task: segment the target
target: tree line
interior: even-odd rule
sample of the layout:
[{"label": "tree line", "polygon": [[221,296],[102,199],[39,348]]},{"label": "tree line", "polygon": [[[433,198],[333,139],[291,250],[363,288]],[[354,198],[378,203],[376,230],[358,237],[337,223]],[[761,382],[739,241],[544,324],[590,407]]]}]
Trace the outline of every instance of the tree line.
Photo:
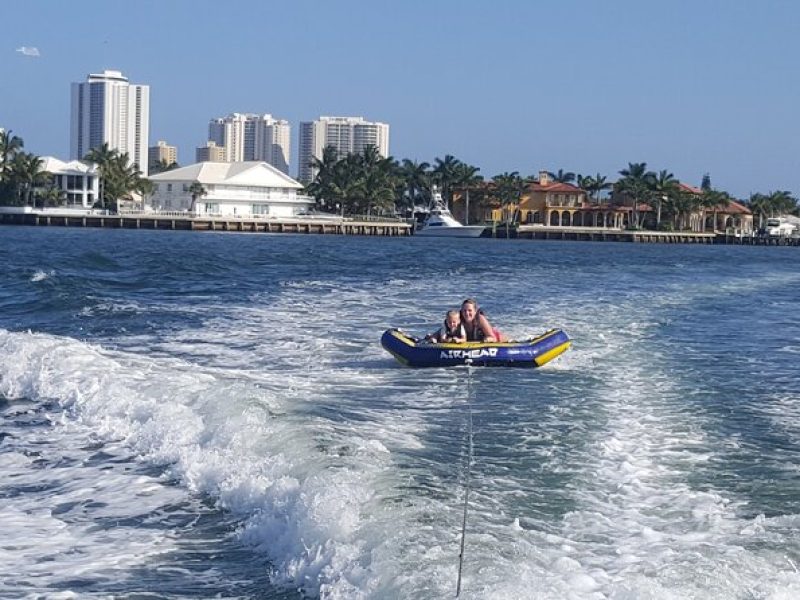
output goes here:
[{"label": "tree line", "polygon": [[[322,157],[311,160],[314,178],[306,187],[307,193],[315,198],[319,210],[344,214],[410,214],[416,206],[430,204],[434,185],[438,188],[446,202],[450,202],[455,190],[466,200],[468,218],[470,201],[479,221],[487,207],[499,206],[505,209],[510,224],[518,215],[519,202],[537,176],[522,176],[516,171],[499,173],[487,181],[480,173],[480,168],[464,162],[449,154],[430,163],[382,156],[373,145],[359,153],[342,155],[332,145],[323,149]],[[585,192],[589,201],[595,204],[608,202],[631,206],[631,227],[641,227],[644,223],[641,206],[651,207],[656,229],[686,229],[690,214],[722,211],[734,198],[725,191],[712,188],[709,175],[704,176],[699,193],[686,189],[669,170],[650,171],[645,162],[630,163],[618,172],[619,178],[613,183],[600,173],[586,176],[562,169],[546,172],[553,182],[574,184]],[[24,151],[24,141],[10,131],[0,131],[0,202],[13,205],[52,206],[64,204],[66,199],[62,190],[56,187],[51,174],[44,171],[42,158]],[[118,200],[129,198],[134,192],[145,196],[152,193],[153,185],[130,160],[128,155],[104,144],[88,152],[84,159],[98,165],[100,193],[94,204],[98,208],[115,209]],[[755,193],[741,202],[753,212],[761,227],[765,218],[798,213],[798,202],[789,191]],[[165,171],[179,166],[162,161],[153,171]],[[193,202],[206,192],[197,185],[192,194]]]},{"label": "tree line", "polygon": [[[531,184],[539,180],[538,175],[521,176],[518,171],[499,173],[486,182],[477,167],[461,161],[452,155],[434,159],[433,164],[405,159],[398,161],[391,157],[382,158],[375,147],[366,147],[362,153],[341,156],[333,146],[324,148],[322,159],[312,159],[311,166],[315,175],[305,190],[316,199],[319,210],[348,214],[377,212],[382,213],[407,211],[418,205],[430,203],[432,186],[436,185],[448,203],[456,190],[468,203],[471,194],[476,207],[481,211],[490,206],[502,206],[510,224],[517,218],[519,203]],[[630,163],[618,172],[619,178],[613,183],[603,174],[583,175],[561,169],[546,172],[552,182],[574,184],[586,193],[588,201],[596,205],[606,202],[631,207],[631,227],[638,228],[644,225],[643,205],[652,210],[652,225],[659,229],[683,229],[688,227],[690,216],[699,212],[715,214],[726,209],[735,198],[726,191],[713,188],[708,173],[704,176],[698,192],[683,184],[668,170],[648,170],[646,162]],[[798,214],[798,201],[787,190],[755,194],[740,202],[751,210],[762,227],[764,219],[784,214]]]},{"label": "tree line", "polygon": [[[40,157],[23,151],[24,141],[10,130],[0,132],[0,201],[7,205],[42,207],[64,205],[67,200],[64,190],[56,186],[52,174],[44,170],[44,162]],[[95,199],[94,208],[115,209],[119,200],[130,198],[133,193],[145,195],[152,193],[154,185],[143,176],[137,165],[131,162],[128,153],[122,153],[105,143],[86,154],[83,160],[94,163],[98,166],[99,188],[99,197]]]},{"label": "tree line", "polygon": [[483,179],[478,174],[478,168],[462,162],[449,155],[441,159],[437,158],[433,164],[405,159],[400,162],[391,157],[382,157],[375,146],[368,146],[360,153],[353,153],[341,156],[335,147],[329,145],[323,149],[322,157],[313,159],[310,165],[315,174],[313,179],[306,187],[307,193],[315,198],[320,210],[345,214],[384,214],[414,210],[414,206],[425,205],[431,202],[433,186],[437,186],[445,199],[449,199],[452,189],[474,186]]}]

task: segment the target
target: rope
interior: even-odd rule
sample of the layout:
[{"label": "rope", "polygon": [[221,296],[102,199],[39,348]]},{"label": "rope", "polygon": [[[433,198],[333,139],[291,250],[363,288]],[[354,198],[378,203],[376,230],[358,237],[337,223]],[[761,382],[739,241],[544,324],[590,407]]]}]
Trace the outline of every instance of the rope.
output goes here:
[{"label": "rope", "polygon": [[455,596],[459,597],[461,587],[462,573],[465,544],[469,494],[470,490],[470,475],[473,458],[473,423],[471,403],[472,395],[472,385],[471,378],[472,372],[471,359],[466,361],[467,367],[467,400],[468,432],[468,448],[467,465],[465,479],[465,489],[461,535],[458,570],[457,587]]}]

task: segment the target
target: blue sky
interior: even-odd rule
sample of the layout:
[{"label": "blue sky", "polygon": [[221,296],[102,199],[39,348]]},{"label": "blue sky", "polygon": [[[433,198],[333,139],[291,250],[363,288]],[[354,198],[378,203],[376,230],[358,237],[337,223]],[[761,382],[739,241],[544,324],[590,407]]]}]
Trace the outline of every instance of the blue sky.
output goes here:
[{"label": "blue sky", "polygon": [[[107,68],[122,70],[131,82],[151,85],[151,143],[161,139],[178,146],[180,164],[193,163],[195,147],[204,143],[209,119],[233,112],[269,113],[289,121],[293,128],[292,173],[296,172],[296,124],[324,115],[355,116],[390,123],[392,156],[427,161],[449,154],[480,168],[486,178],[508,170],[527,175],[542,169],[606,174],[612,181],[627,162],[646,162],[653,170],[668,169],[686,183],[698,184],[707,171],[714,186],[745,198],[752,192],[786,189],[800,196],[800,3],[789,0],[708,0],[656,2],[644,0],[474,1],[244,1],[167,0],[130,2],[85,0],[0,2],[0,18],[4,32],[0,57],[0,125],[22,137],[29,152],[68,157],[70,83]],[[39,48],[38,58],[15,51],[22,46]]]}]

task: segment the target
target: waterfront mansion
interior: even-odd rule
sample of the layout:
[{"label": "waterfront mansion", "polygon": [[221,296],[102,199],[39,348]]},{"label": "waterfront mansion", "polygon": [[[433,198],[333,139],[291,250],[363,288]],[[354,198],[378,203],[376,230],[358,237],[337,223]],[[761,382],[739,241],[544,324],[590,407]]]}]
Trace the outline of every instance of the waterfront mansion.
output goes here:
[{"label": "waterfront mansion", "polygon": [[218,162],[201,162],[153,175],[148,178],[155,186],[147,201],[151,209],[160,212],[183,212],[195,216],[217,215],[228,217],[290,217],[306,211],[314,205],[314,199],[302,194],[303,186],[298,182],[266,162],[254,161],[228,163]]},{"label": "waterfront mansion", "polygon": [[[492,184],[485,184],[473,193],[474,200],[469,217],[470,221],[501,222],[512,220],[521,225],[539,228],[576,228],[623,229],[629,227],[636,221],[650,229],[656,229],[656,211],[652,206],[642,203],[634,209],[626,198],[609,198],[599,202],[589,200],[584,190],[572,184],[553,181],[547,172],[540,172],[538,180],[527,183],[522,191],[519,204],[502,205],[493,195]],[[734,230],[739,233],[751,234],[754,227],[752,211],[740,202],[732,201],[714,207],[696,208],[678,216],[678,229],[695,232],[708,232]],[[464,192],[454,190],[453,215],[464,220],[466,210]],[[682,192],[699,198],[703,193],[701,189],[680,182],[679,187]],[[489,201],[480,202],[481,195]]]}]

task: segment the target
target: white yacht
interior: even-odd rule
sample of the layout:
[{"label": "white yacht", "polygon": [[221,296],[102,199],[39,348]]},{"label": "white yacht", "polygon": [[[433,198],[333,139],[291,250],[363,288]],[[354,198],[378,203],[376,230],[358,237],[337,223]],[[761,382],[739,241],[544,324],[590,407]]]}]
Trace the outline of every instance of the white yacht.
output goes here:
[{"label": "white yacht", "polygon": [[416,235],[425,236],[456,237],[478,237],[484,232],[485,227],[481,225],[471,226],[466,226],[457,221],[452,215],[443,200],[441,195],[435,185],[432,191],[433,199],[433,204],[424,222],[416,232]]}]

